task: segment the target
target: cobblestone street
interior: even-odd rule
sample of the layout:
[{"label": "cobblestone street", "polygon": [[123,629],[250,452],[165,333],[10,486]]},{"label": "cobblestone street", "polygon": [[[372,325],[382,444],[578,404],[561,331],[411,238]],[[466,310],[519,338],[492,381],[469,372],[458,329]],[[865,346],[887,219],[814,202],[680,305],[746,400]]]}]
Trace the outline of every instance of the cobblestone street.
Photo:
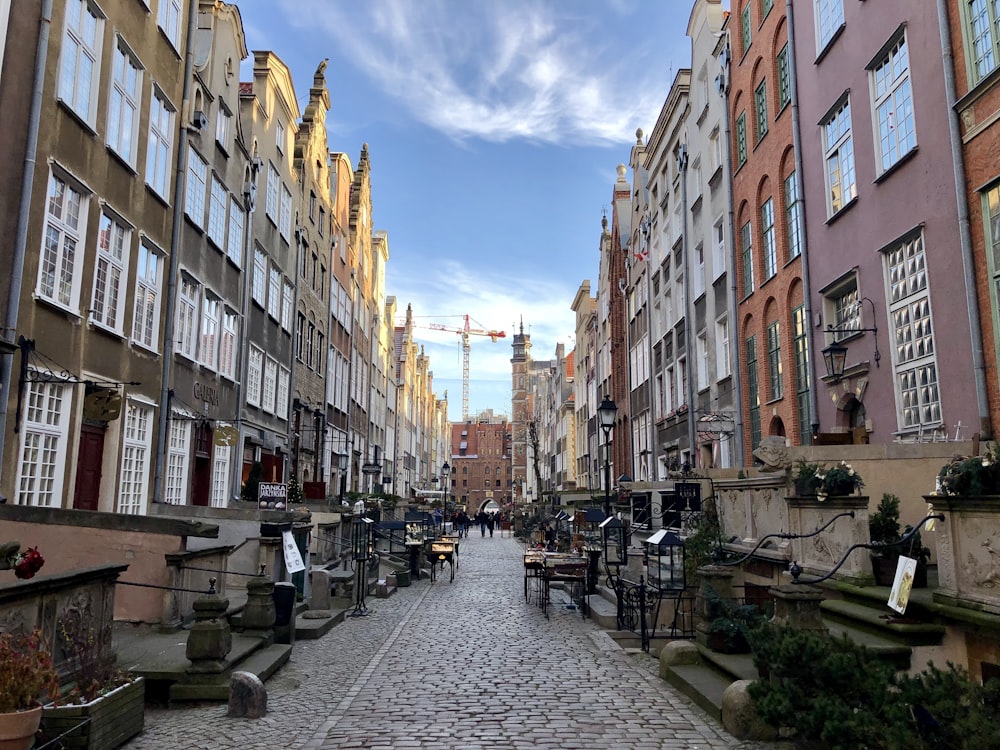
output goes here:
[{"label": "cobblestone street", "polygon": [[385,599],[369,598],[369,616],[348,619],[319,640],[297,642],[290,662],[268,682],[268,716],[259,720],[230,720],[223,704],[147,710],[145,733],[126,746],[131,750],[293,748],[316,750],[327,748],[459,748],[674,750],[753,747],[732,738],[714,721],[657,677],[653,657],[628,655],[591,622],[563,605],[564,597],[555,591],[548,621],[539,608],[524,601],[522,547],[513,537],[481,537],[476,532],[460,546],[459,568],[453,583],[445,575],[432,584],[425,578]]}]

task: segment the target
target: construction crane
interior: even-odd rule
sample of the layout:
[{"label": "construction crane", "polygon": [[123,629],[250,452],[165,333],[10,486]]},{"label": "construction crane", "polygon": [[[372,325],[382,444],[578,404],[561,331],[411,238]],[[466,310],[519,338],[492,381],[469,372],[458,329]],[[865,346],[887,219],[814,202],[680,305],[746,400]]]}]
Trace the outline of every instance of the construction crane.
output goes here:
[{"label": "construction crane", "polygon": [[464,328],[458,328],[436,323],[422,323],[414,322],[413,326],[456,333],[462,337],[463,361],[462,396],[462,421],[467,423],[469,416],[470,351],[470,335],[477,335],[488,336],[495,344],[498,338],[506,338],[505,331],[489,330],[481,328],[471,328],[470,323],[470,317],[467,313],[464,317]]}]

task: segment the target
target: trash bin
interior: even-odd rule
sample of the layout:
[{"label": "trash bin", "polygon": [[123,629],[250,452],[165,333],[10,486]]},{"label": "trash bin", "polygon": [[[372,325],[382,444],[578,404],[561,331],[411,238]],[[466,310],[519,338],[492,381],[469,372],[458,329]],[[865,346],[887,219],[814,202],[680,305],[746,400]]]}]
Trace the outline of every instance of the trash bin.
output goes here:
[{"label": "trash bin", "polygon": [[294,584],[290,582],[278,582],[274,584],[273,596],[276,614],[275,619],[275,625],[281,627],[285,627],[290,624],[296,600],[296,588]]},{"label": "trash bin", "polygon": [[397,570],[395,573],[397,587],[409,587],[411,584],[411,575],[410,570],[406,569],[407,570]]}]

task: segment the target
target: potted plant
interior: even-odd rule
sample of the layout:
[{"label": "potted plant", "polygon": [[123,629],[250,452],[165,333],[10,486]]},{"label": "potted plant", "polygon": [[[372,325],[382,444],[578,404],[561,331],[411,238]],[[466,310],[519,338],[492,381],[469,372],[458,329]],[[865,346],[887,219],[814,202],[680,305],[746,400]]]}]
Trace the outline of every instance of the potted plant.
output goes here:
[{"label": "potted plant", "polygon": [[44,564],[45,560],[36,547],[21,550],[19,541],[13,541],[0,544],[0,570],[13,570],[18,579],[31,579]]},{"label": "potted plant", "polygon": [[959,496],[970,496],[1000,495],[1000,447],[995,443],[988,446],[982,456],[955,456],[940,469],[937,479],[937,492],[944,495]]},{"label": "potted plant", "polygon": [[905,546],[897,544],[901,538],[912,531],[912,527],[907,525],[901,534],[899,519],[900,499],[893,494],[884,493],[876,510],[869,518],[869,534],[871,543],[876,546],[871,550],[872,567],[876,585],[889,586],[893,584],[899,557],[904,554],[917,560],[917,569],[914,579],[914,587],[926,587],[927,565],[931,553],[930,549],[924,546],[918,530]]},{"label": "potted plant", "polygon": [[729,654],[741,654],[750,652],[750,632],[763,622],[764,618],[759,608],[752,604],[739,604],[721,597],[711,588],[707,594],[707,604],[708,624],[706,645],[715,652]]},{"label": "potted plant", "polygon": [[816,494],[822,499],[828,496],[845,496],[859,493],[864,486],[863,478],[847,463],[843,461],[829,469],[824,468],[817,472],[816,477],[819,481],[819,487]]},{"label": "potted plant", "polygon": [[95,750],[118,747],[140,732],[144,725],[145,693],[144,680],[118,667],[112,646],[110,624],[104,628],[96,628],[89,615],[76,610],[68,610],[59,621],[57,642],[66,660],[69,680],[68,689],[53,703],[43,708],[42,730],[46,739],[60,737],[63,748],[85,748]]},{"label": "potted plant", "polygon": [[793,478],[795,495],[799,497],[813,496],[816,495],[819,488],[819,480],[816,475],[822,468],[819,464],[808,462],[804,459],[800,458],[795,465],[795,470]]},{"label": "potted plant", "polygon": [[59,686],[58,675],[53,666],[51,653],[46,647],[41,632],[36,629],[28,635],[10,632],[0,633],[0,746],[14,750],[31,748],[41,719],[43,702],[58,694]]}]

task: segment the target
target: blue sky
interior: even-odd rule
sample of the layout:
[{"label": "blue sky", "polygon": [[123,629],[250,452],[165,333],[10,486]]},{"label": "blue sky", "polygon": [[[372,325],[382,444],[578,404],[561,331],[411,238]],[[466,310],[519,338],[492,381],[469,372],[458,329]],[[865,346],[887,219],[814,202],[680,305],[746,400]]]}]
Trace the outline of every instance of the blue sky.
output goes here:
[{"label": "blue sky", "polygon": [[[506,339],[471,338],[470,416],[485,408],[509,415],[511,338],[521,320],[531,337],[534,360],[552,359],[557,343],[573,348],[574,316],[569,307],[580,284],[587,279],[596,293],[602,211],[610,211],[616,165],[626,161],[638,127],[650,133],[677,68],[690,65],[690,43],[685,34],[692,0],[238,0],[249,50],[272,49],[289,67],[303,109],[315,69],[323,58],[330,58],[326,73],[332,106],[327,122],[331,149],[348,153],[355,164],[363,142],[370,144],[373,226],[388,233],[387,293],[396,296],[401,315],[410,303],[419,322],[461,327],[466,313],[475,327],[506,331]],[[437,396],[448,394],[450,420],[461,420],[462,370],[460,335],[420,328],[418,340],[430,356]],[[245,60],[241,78],[250,78]]]}]

